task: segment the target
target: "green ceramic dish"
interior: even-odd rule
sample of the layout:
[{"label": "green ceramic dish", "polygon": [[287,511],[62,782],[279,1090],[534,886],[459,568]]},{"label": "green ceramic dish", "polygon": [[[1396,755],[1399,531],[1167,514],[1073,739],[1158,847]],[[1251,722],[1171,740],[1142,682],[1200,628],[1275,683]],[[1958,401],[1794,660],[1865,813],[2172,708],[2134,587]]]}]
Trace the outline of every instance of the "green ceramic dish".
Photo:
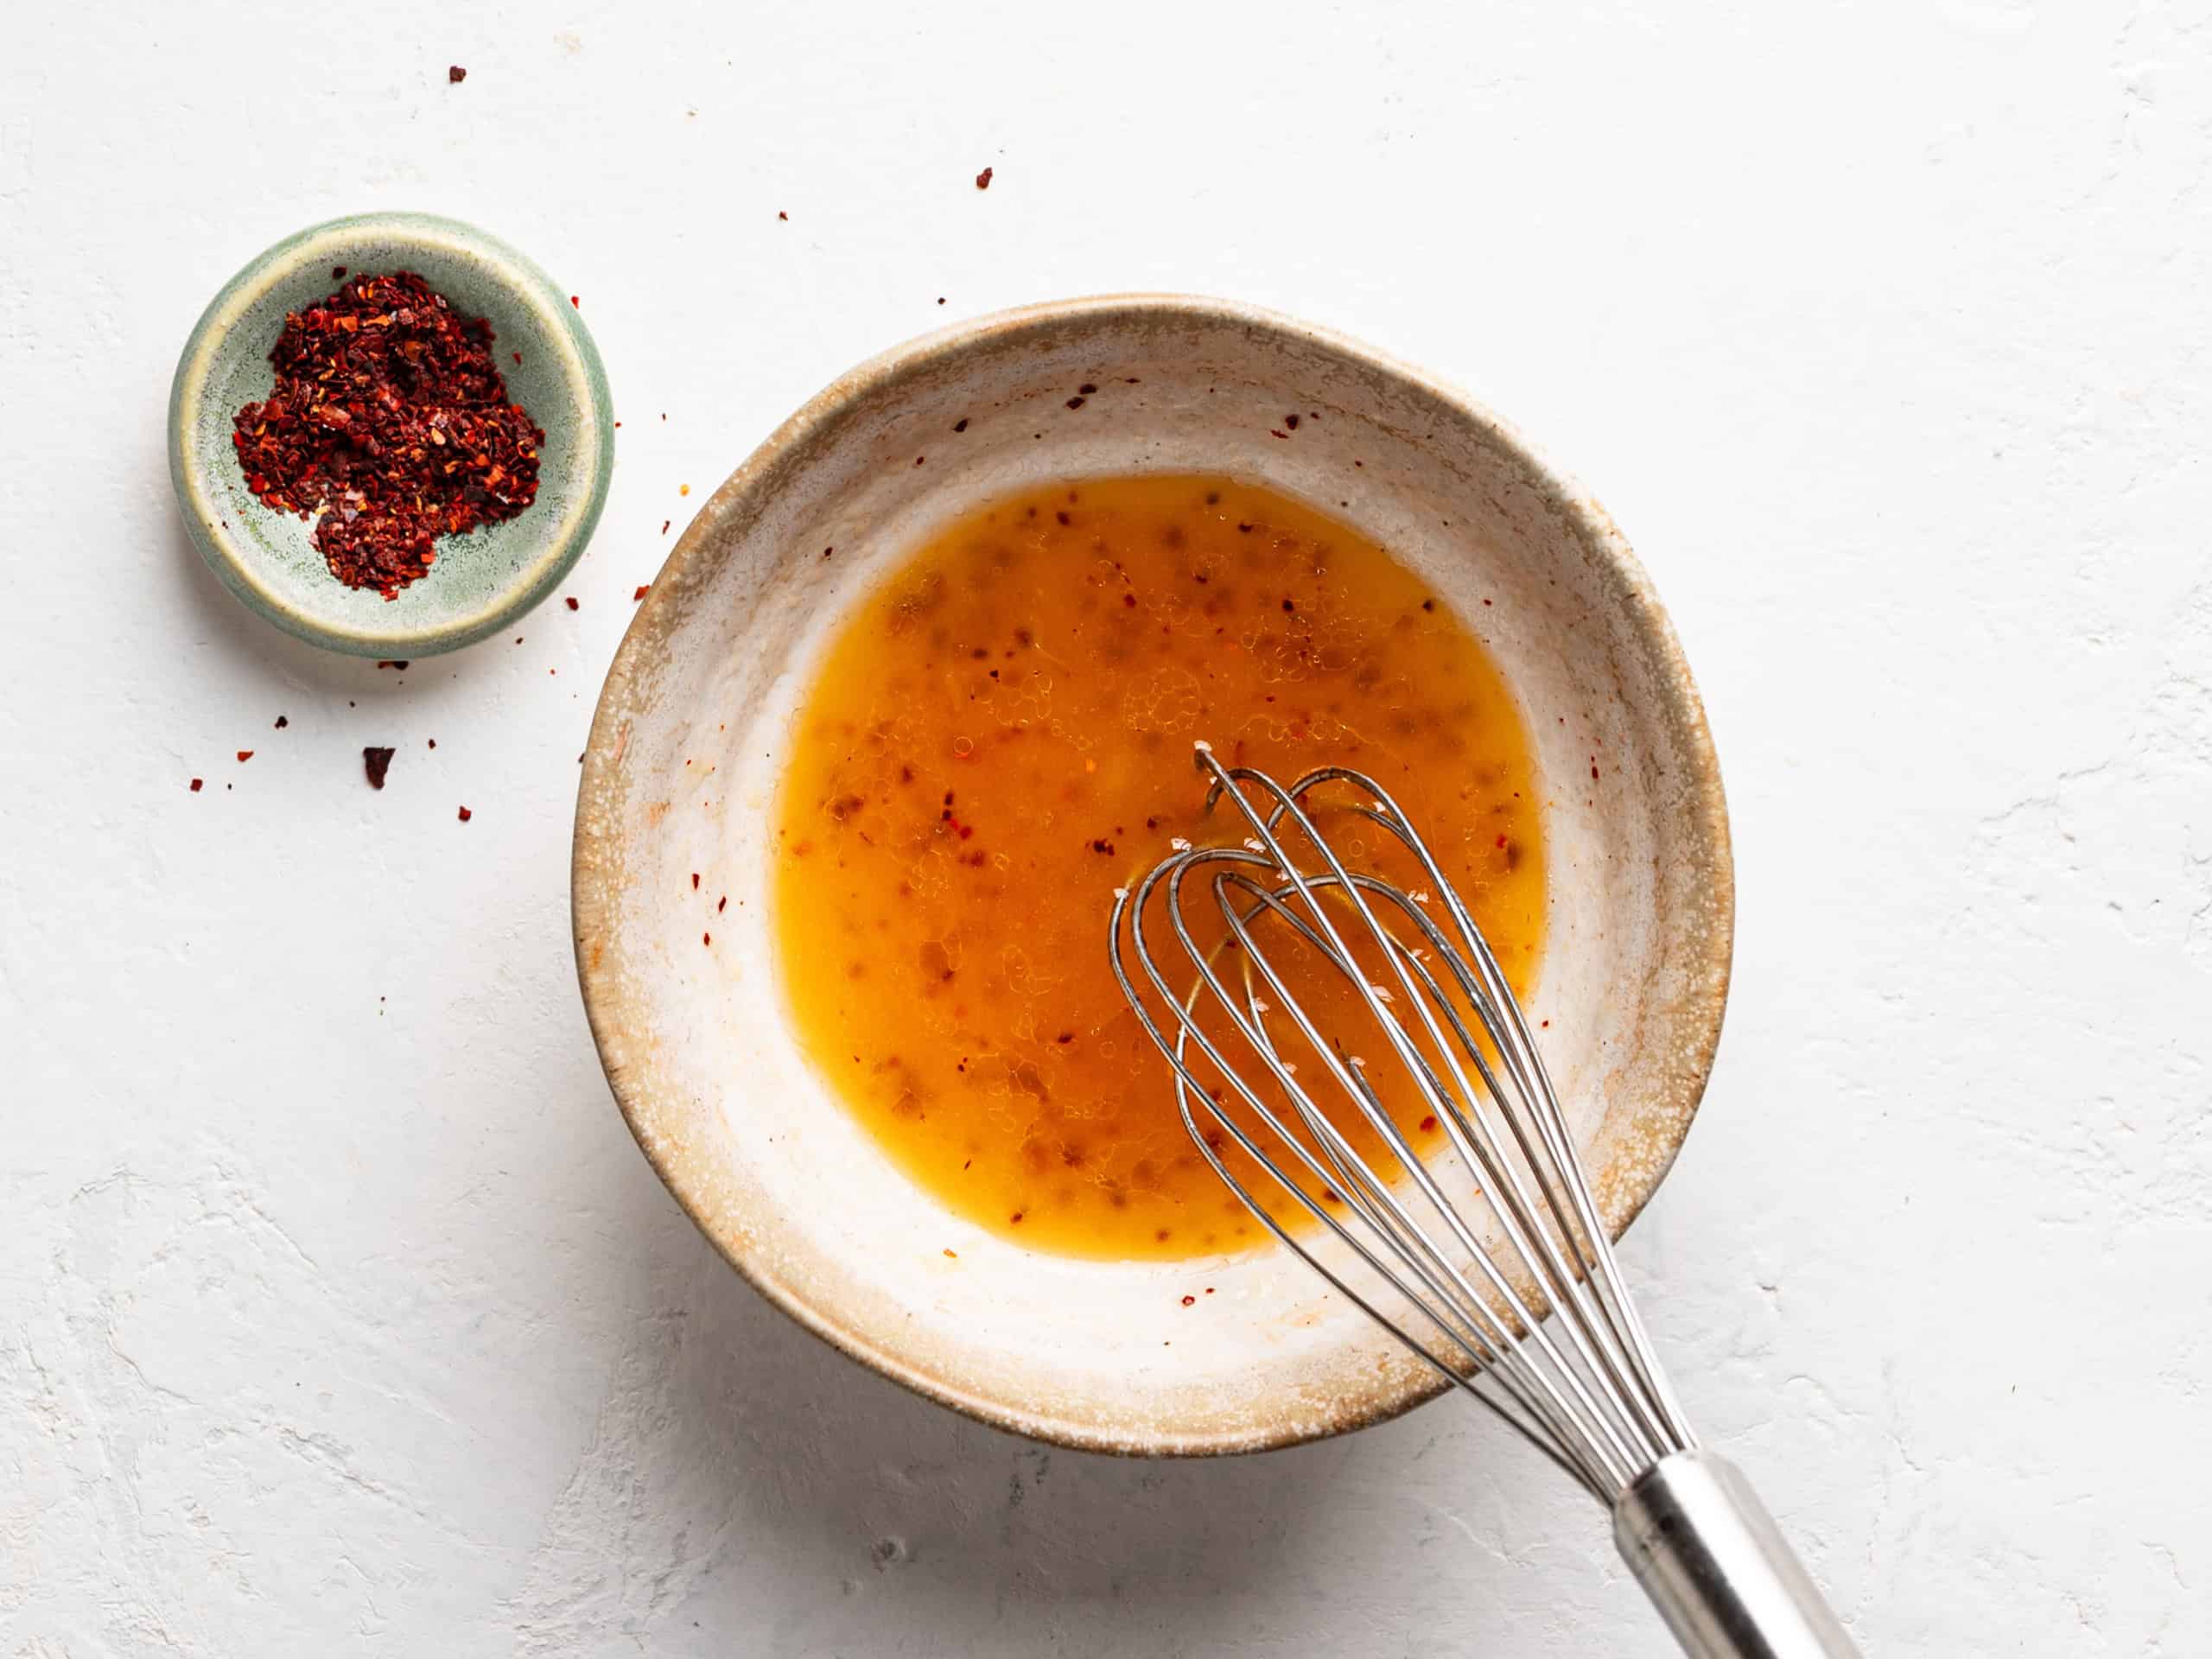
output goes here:
[{"label": "green ceramic dish", "polygon": [[[372,658],[416,658],[457,649],[503,629],[550,594],[583,550],[602,509],[613,464],[611,402],[599,355],[570,298],[520,253],[473,227],[432,215],[390,213],[339,219],[301,232],[257,257],[214,297],[188,340],[172,384],[168,459],[187,529],[211,568],[248,607],[287,632],[331,650]],[[311,522],[269,509],[249,493],[232,443],[232,416],[242,404],[267,396],[275,378],[269,357],[287,315],[333,291],[335,266],[356,274],[416,270],[464,314],[490,321],[510,396],[543,429],[539,495],[515,518],[442,540],[433,570],[390,601],[334,580],[313,543]]]}]

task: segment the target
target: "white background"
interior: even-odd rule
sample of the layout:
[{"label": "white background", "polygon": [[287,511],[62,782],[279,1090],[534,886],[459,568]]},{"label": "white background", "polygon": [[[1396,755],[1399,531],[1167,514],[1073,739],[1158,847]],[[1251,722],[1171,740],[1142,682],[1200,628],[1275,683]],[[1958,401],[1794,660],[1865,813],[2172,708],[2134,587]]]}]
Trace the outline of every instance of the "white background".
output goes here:
[{"label": "white background", "polygon": [[[1333,1444],[1223,1465],[1157,1465],[1044,1451],[925,1406],[798,1334],[733,1277],[661,1192],[610,1105],[574,989],[565,898],[576,760],[601,671],[679,521],[791,407],[855,359],[937,323],[1036,298],[1144,287],[1234,296],[1349,330],[1456,379],[1529,431],[1608,502],[1667,596],[1707,697],[1730,790],[1742,885],[1735,995],[1705,1110],[1627,1253],[1693,1415],[1751,1470],[1870,1654],[2202,1654],[2211,1644],[2212,1095],[2212,16],[2204,4],[1914,0],[1884,5],[17,5],[0,41],[0,1655],[1656,1655],[1669,1650],[1588,1503],[1453,1403]],[[246,615],[200,566],[176,523],[161,448],[168,374],[200,306],[251,254],[309,221],[376,207],[449,212],[517,242],[582,297],[624,418],[613,500],[569,592],[505,639],[397,675],[299,647]],[[384,793],[362,783],[365,743],[400,748]]]}]

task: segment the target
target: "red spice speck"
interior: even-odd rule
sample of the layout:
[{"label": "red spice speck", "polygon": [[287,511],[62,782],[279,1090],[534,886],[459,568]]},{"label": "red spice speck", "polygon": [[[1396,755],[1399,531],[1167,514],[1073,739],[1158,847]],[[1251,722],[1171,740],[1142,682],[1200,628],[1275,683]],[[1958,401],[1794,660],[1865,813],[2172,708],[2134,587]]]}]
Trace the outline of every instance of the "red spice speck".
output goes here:
[{"label": "red spice speck", "polygon": [[1496,848],[1502,849],[1508,845],[1508,837],[1501,832],[1496,838]]},{"label": "red spice speck", "polygon": [[364,747],[362,751],[365,774],[371,787],[380,791],[385,787],[386,777],[396,751],[392,747]]},{"label": "red spice speck", "polygon": [[727,908],[727,895],[723,895],[719,900],[715,910],[719,914]]},{"label": "red spice speck", "polygon": [[567,606],[572,612],[579,609],[579,601],[575,596],[567,596],[565,601]]},{"label": "red spice speck", "polygon": [[252,758],[255,752],[251,750],[242,750],[236,752],[237,760],[240,763],[245,763]]},{"label": "red spice speck", "polygon": [[641,602],[650,591],[650,584],[639,585],[635,590],[633,595],[633,603]]},{"label": "red spice speck", "polygon": [[287,716],[281,715],[274,721],[274,729],[285,729],[289,725],[289,720]]},{"label": "red spice speck", "polygon": [[665,535],[672,524],[672,519],[664,519],[663,524],[660,528],[660,534]]},{"label": "red spice speck", "polygon": [[1086,401],[1084,397],[1079,395],[1069,397],[1066,401],[1065,407],[1071,410],[1078,410],[1084,406]]},{"label": "red spice speck", "polygon": [[701,877],[699,873],[693,872],[690,878],[691,887],[694,891],[697,890],[701,884]]},{"label": "red spice speck", "polygon": [[343,265],[336,265],[332,268],[332,281],[341,280],[346,276],[348,268]]},{"label": "red spice speck", "polygon": [[204,787],[204,779],[195,777],[189,780],[189,789],[191,792],[200,792]]},{"label": "red spice speck", "polygon": [[1181,1297],[1181,1305],[1186,1307],[1193,1306],[1196,1300],[1195,1296],[1186,1294]]},{"label": "red spice speck", "polygon": [[409,668],[411,659],[385,659],[378,661],[376,665],[378,670],[389,670],[404,671]]},{"label": "red spice speck", "polygon": [[779,221],[788,221],[789,215],[787,212],[779,210],[777,216]]},{"label": "red spice speck", "polygon": [[1427,1115],[1421,1119],[1419,1127],[1424,1132],[1433,1132],[1438,1127],[1438,1119],[1433,1115]]},{"label": "red spice speck", "polygon": [[448,83],[457,85],[461,83],[467,79],[467,70],[460,65],[453,65],[448,67]]},{"label": "red spice speck", "polygon": [[471,809],[465,805],[460,805],[458,809],[458,821],[464,823],[469,822],[473,816]]},{"label": "red spice speck", "polygon": [[580,309],[580,297],[575,295],[571,295],[571,303],[573,308]]},{"label": "red spice speck", "polygon": [[1295,412],[1285,415],[1283,423],[1288,429],[1294,431],[1297,429],[1300,423],[1300,418]]},{"label": "red spice speck", "polygon": [[976,176],[975,184],[977,190],[987,190],[992,181],[995,172],[994,168],[988,166]]},{"label": "red spice speck", "polygon": [[963,417],[954,423],[952,429],[956,434],[963,433],[967,429],[969,423],[968,417]]},{"label": "red spice speck", "polygon": [[1593,779],[1599,779],[1599,768],[1593,764],[1591,768],[1591,775]]},{"label": "red spice speck", "polygon": [[711,932],[702,932],[702,945],[711,947]]}]

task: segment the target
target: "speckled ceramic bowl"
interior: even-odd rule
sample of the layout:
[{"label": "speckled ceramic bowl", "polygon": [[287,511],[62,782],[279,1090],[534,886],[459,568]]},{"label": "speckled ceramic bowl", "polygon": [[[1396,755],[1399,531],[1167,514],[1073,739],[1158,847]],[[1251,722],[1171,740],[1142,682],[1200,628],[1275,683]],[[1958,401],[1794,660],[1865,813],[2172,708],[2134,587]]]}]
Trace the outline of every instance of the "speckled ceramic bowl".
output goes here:
[{"label": "speckled ceramic bowl", "polygon": [[1549,942],[1531,1011],[1616,1234],[1647,1199],[1673,1159],[1700,1098],[1720,1027],[1732,946],[1732,880],[1723,791],[1694,686],[1656,595],[1604,511],[1491,416],[1420,372],[1338,337],[1253,308],[1188,298],[1139,296],[1043,305],[931,335],[856,368],[798,412],[706,503],[657,580],[607,677],[582,774],[574,861],[574,917],[583,995],[612,1087],[642,1147],[681,1203],[741,1274],[799,1322],[885,1375],[992,1423],[1077,1446],[1148,1453],[1219,1452],[1281,1446],[1376,1421],[1434,1394],[1438,1381],[1281,1249],[1192,1263],[1100,1263],[1038,1255],[957,1218],[899,1174],[801,1056],[788,1030],[769,927],[768,813],[809,671],[840,619],[920,537],[984,499],[1054,477],[1146,470],[1217,471],[1267,481],[1357,523],[1421,570],[1487,641],[1522,703],[1548,798]]},{"label": "speckled ceramic bowl", "polygon": [[[217,294],[188,339],[172,384],[168,448],[173,485],[190,535],[212,569],[247,607],[292,634],[334,651],[376,658],[417,658],[458,648],[501,630],[551,593],[588,543],[602,506],[613,462],[610,398],[598,354],[573,304],[533,263],[498,240],[457,221],[416,213],[377,213],[334,220],[302,232],[259,255]],[[232,417],[244,404],[267,397],[275,378],[269,356],[288,315],[334,291],[338,266],[354,276],[414,270],[465,315],[489,320],[509,393],[545,431],[537,499],[516,518],[441,542],[433,569],[388,602],[375,591],[349,588],[332,576],[313,543],[310,522],[269,509],[249,493],[232,443]]]}]

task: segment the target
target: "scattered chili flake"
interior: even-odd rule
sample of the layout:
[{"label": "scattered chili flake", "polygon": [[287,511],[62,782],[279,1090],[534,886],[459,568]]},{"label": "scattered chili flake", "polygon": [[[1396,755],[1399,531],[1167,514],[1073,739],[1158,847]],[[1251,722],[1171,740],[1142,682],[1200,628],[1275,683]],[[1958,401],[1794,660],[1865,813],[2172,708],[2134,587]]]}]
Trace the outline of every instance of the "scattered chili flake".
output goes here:
[{"label": "scattered chili flake", "polygon": [[711,932],[702,932],[702,945],[711,947]]},{"label": "scattered chili flake", "polygon": [[[672,519],[664,519],[659,533],[665,535],[672,523]],[[640,593],[644,591],[641,588]]]},{"label": "scattered chili flake", "polygon": [[1284,416],[1283,425],[1290,430],[1295,431],[1300,424],[1300,416],[1294,413],[1290,413]]},{"label": "scattered chili flake", "polygon": [[385,787],[386,777],[396,751],[392,747],[364,747],[363,754],[365,775],[371,786],[380,791]]},{"label": "scattered chili flake", "polygon": [[995,171],[994,168],[988,166],[976,176],[975,184],[977,190],[987,190],[992,181]]},{"label": "scattered chili flake", "polygon": [[968,417],[963,417],[953,424],[952,429],[956,434],[965,432],[969,423]]},{"label": "scattered chili flake", "polygon": [[289,721],[287,716],[281,715],[274,721],[274,729],[285,729],[289,725]]},{"label": "scattered chili flake", "polygon": [[204,787],[204,779],[195,777],[189,780],[189,789],[191,792],[200,792]]},{"label": "scattered chili flake", "polygon": [[1278,439],[1287,439],[1288,433],[1280,429],[1270,429],[1270,435]]},{"label": "scattered chili flake", "polygon": [[1504,849],[1508,844],[1508,836],[1502,833],[1497,836],[1495,845],[1499,849]]},{"label": "scattered chili flake", "polygon": [[1435,609],[1435,602],[1433,597],[1423,599],[1421,608],[1426,613],[1433,613]]},{"label": "scattered chili flake", "polygon": [[572,294],[571,298],[572,308],[580,309],[580,296]]},{"label": "scattered chili flake", "polygon": [[1433,1115],[1427,1115],[1421,1119],[1419,1127],[1424,1132],[1433,1132],[1438,1127],[1438,1119]]},{"label": "scattered chili flake", "polygon": [[580,609],[579,601],[575,596],[567,596],[565,601],[567,607],[573,611]]},{"label": "scattered chili flake", "polygon": [[380,670],[390,670],[404,671],[410,667],[411,659],[384,659],[378,661],[376,667]]},{"label": "scattered chili flake", "polygon": [[433,750],[436,747],[435,739],[432,738],[428,740],[428,747]]},{"label": "scattered chili flake", "polygon": [[347,273],[347,267],[341,265],[336,265],[332,268],[332,280],[335,281],[343,280]]},{"label": "scattered chili flake", "polygon": [[726,908],[728,900],[726,893],[719,899],[716,908],[716,913],[721,913]]},{"label": "scattered chili flake", "polygon": [[1591,775],[1593,780],[1599,778],[1599,768],[1593,764],[1591,768]]},{"label": "scattered chili flake", "polygon": [[1187,1307],[1194,1305],[1196,1300],[1195,1296],[1186,1294],[1180,1298],[1181,1306]]},{"label": "scattered chili flake", "polygon": [[699,888],[701,882],[700,873],[693,872],[690,878],[692,889],[696,891]]},{"label": "scattered chili flake", "polygon": [[458,809],[458,821],[464,823],[468,823],[473,816],[471,809],[465,805],[460,805]]},{"label": "scattered chili flake", "polygon": [[448,67],[448,84],[460,84],[467,79],[467,70],[461,66],[453,65]]},{"label": "scattered chili flake", "polygon": [[788,221],[788,213],[785,211],[779,211],[777,216],[779,221]]},{"label": "scattered chili flake", "polygon": [[[240,763],[247,762],[252,758],[255,752],[251,750],[242,750],[236,752],[237,760]],[[1593,767],[1593,777],[1595,772]]]},{"label": "scattered chili flake", "polygon": [[1086,401],[1085,397],[1080,395],[1069,397],[1066,401],[1065,407],[1071,410],[1078,410],[1084,406]]},{"label": "scattered chili flake", "polygon": [[650,584],[639,585],[635,590],[633,595],[633,603],[641,602],[650,591]]},{"label": "scattered chili flake", "polygon": [[429,571],[439,538],[518,515],[536,499],[543,432],[511,401],[490,351],[493,333],[483,318],[464,318],[418,274],[404,271],[356,279],[287,318],[270,355],[276,379],[268,399],[245,404],[233,416],[233,446],[249,489],[271,509],[316,518],[314,539],[334,577],[352,588],[375,589],[388,600]]}]

